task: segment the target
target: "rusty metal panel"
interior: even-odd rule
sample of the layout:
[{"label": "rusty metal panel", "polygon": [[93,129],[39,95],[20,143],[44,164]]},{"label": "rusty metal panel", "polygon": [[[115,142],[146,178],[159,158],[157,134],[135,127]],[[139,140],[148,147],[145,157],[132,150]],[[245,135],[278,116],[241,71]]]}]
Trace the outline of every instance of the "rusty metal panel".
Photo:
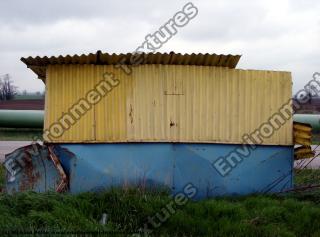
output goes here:
[{"label": "rusty metal panel", "polygon": [[[141,65],[133,68],[133,73],[128,75],[110,65],[50,65],[47,71],[47,82],[45,129],[58,120],[57,119],[99,82],[105,72],[113,72],[121,83],[116,87],[73,126],[60,137],[52,140],[54,142],[161,142],[192,142],[215,143],[245,143],[241,136],[254,132],[285,104],[291,99],[291,73],[281,72],[231,69],[221,67],[180,65]],[[287,123],[274,133],[270,138],[263,140],[263,145],[292,145],[292,118]]]},{"label": "rusty metal panel", "polygon": [[60,161],[56,156],[54,161],[51,156],[54,155],[44,146],[37,144],[22,147],[7,155],[3,166],[6,168],[6,184],[5,191],[11,194],[18,192],[33,190],[39,192],[55,191],[60,192],[68,190],[68,182],[66,174],[61,165]]}]

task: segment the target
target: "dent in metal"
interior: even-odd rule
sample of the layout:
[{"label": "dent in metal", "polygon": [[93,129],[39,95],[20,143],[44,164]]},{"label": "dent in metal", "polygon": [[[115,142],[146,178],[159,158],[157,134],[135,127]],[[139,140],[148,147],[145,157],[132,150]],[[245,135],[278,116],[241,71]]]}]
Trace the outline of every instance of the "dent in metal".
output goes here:
[{"label": "dent in metal", "polygon": [[34,144],[24,147],[20,148],[11,153],[7,155],[5,160],[4,165],[7,171],[6,176],[6,185],[5,189],[7,193],[12,193],[31,190],[39,192],[54,191],[52,190],[58,191],[59,184],[61,183],[61,178],[57,169],[52,161],[50,157],[50,152],[46,146],[42,146],[38,144]]},{"label": "dent in metal", "polygon": [[[100,191],[112,187],[136,187],[152,189],[167,188],[174,194],[180,192],[187,183],[192,183],[198,190],[195,200],[215,196],[244,195],[254,193],[269,193],[280,192],[292,188],[293,146],[259,146],[231,172],[227,176],[223,177],[210,165],[220,157],[242,145],[213,144],[135,143],[123,143],[121,144],[71,144],[61,145],[39,146],[39,155],[30,152],[32,147],[21,148],[6,157],[8,174],[14,174],[14,181],[7,179],[7,191],[11,193],[18,191],[31,190],[41,192],[52,190],[60,191],[67,190],[71,193],[90,192]],[[21,166],[19,160],[23,161]]]}]

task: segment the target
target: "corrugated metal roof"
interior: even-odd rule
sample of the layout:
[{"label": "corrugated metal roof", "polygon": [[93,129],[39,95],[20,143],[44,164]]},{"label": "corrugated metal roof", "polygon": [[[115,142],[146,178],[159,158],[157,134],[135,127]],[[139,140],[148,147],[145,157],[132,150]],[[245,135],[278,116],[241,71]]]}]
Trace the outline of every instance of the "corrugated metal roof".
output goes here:
[{"label": "corrugated metal roof", "polygon": [[[57,57],[54,56],[50,57],[33,57],[21,58],[22,63],[23,62],[32,70],[37,74],[39,78],[44,79],[46,75],[46,68],[48,65],[75,64],[84,64],[107,65],[114,65],[118,64],[137,65],[131,61],[134,54],[130,53],[124,54],[110,54],[99,51],[94,54],[90,53],[90,54],[75,55],[71,56],[69,55],[63,56],[61,55]],[[141,64],[151,64],[174,65],[188,65],[211,66],[217,66],[222,67],[235,68],[240,59],[241,55],[233,55],[201,54],[183,54],[171,52],[169,53],[142,53],[144,60]]]}]

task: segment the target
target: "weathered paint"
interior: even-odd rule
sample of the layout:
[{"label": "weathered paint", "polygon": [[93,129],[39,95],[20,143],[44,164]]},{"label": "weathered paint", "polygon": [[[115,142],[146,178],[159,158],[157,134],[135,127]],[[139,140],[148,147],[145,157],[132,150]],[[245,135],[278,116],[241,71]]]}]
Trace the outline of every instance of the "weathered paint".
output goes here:
[{"label": "weathered paint", "polygon": [[18,149],[11,153],[6,155],[6,159],[3,166],[7,169],[6,176],[6,191],[11,194],[17,192],[32,190],[38,192],[51,191],[55,191],[59,186],[61,182],[61,178],[58,171],[50,158],[49,154],[48,149],[37,144],[24,147]]},{"label": "weathered paint", "polygon": [[303,123],[294,121],[293,126],[293,133],[294,141],[295,145],[303,145],[301,146],[295,146],[294,152],[295,160],[303,159],[308,158],[313,158],[315,155],[315,151],[311,149],[312,139],[312,127],[311,125],[307,123]]},{"label": "weathered paint", "polygon": [[[54,152],[60,161],[69,178],[69,192],[74,193],[89,191],[97,191],[112,187],[123,187],[136,186],[152,188],[167,187],[174,193],[182,191],[186,184],[190,183],[198,189],[195,199],[200,199],[213,196],[236,195],[243,195],[253,193],[271,193],[283,191],[292,188],[293,146],[259,146],[246,158],[240,163],[226,176],[222,177],[211,164],[219,158],[242,145],[199,144],[141,143],[137,144],[133,143],[121,144],[68,144],[54,145]],[[59,176],[54,167],[41,172],[40,178],[43,182],[32,188],[36,191],[44,191],[51,188],[53,182],[44,176],[54,176],[57,181]],[[17,182],[22,181],[21,176],[16,178],[15,183],[7,182],[7,192],[11,192],[18,187]],[[34,156],[34,170],[43,168]],[[47,183],[46,190],[43,185],[45,180]]]},{"label": "weathered paint", "polygon": [[[291,99],[291,74],[287,72],[281,72],[231,69],[219,67],[180,65],[141,65],[132,68],[132,74],[128,75],[113,66],[99,65],[49,65],[47,69],[46,86],[45,129],[49,129],[51,125],[59,121],[60,117],[97,85],[103,78],[103,74],[107,72],[114,73],[121,83],[90,110],[74,125],[59,138],[50,137],[52,142],[61,143],[103,143],[126,142],[180,142],[223,143],[239,144],[244,142],[242,136],[257,129],[285,104]],[[292,145],[292,118],[269,138],[262,141],[264,145]]]}]

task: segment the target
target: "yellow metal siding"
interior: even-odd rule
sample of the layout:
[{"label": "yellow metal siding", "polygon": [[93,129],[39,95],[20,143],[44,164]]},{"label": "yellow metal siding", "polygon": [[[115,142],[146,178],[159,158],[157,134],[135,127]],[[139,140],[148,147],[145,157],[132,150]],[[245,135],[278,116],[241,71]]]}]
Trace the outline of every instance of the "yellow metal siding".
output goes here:
[{"label": "yellow metal siding", "polygon": [[[196,142],[229,143],[243,143],[242,136],[253,132],[284,104],[291,98],[291,74],[287,72],[279,72],[229,69],[220,67],[180,65],[144,65],[133,67],[133,73],[129,76],[110,65],[99,66],[89,65],[53,65],[48,67],[46,85],[47,86],[45,128],[54,122],[75,103],[97,84],[102,79],[105,72],[113,72],[120,81],[120,85],[115,88],[72,127],[59,138],[53,140],[53,142],[138,142],[142,141],[151,142]],[[290,120],[269,138],[264,140],[263,144],[276,145],[292,145],[292,121]]]}]

